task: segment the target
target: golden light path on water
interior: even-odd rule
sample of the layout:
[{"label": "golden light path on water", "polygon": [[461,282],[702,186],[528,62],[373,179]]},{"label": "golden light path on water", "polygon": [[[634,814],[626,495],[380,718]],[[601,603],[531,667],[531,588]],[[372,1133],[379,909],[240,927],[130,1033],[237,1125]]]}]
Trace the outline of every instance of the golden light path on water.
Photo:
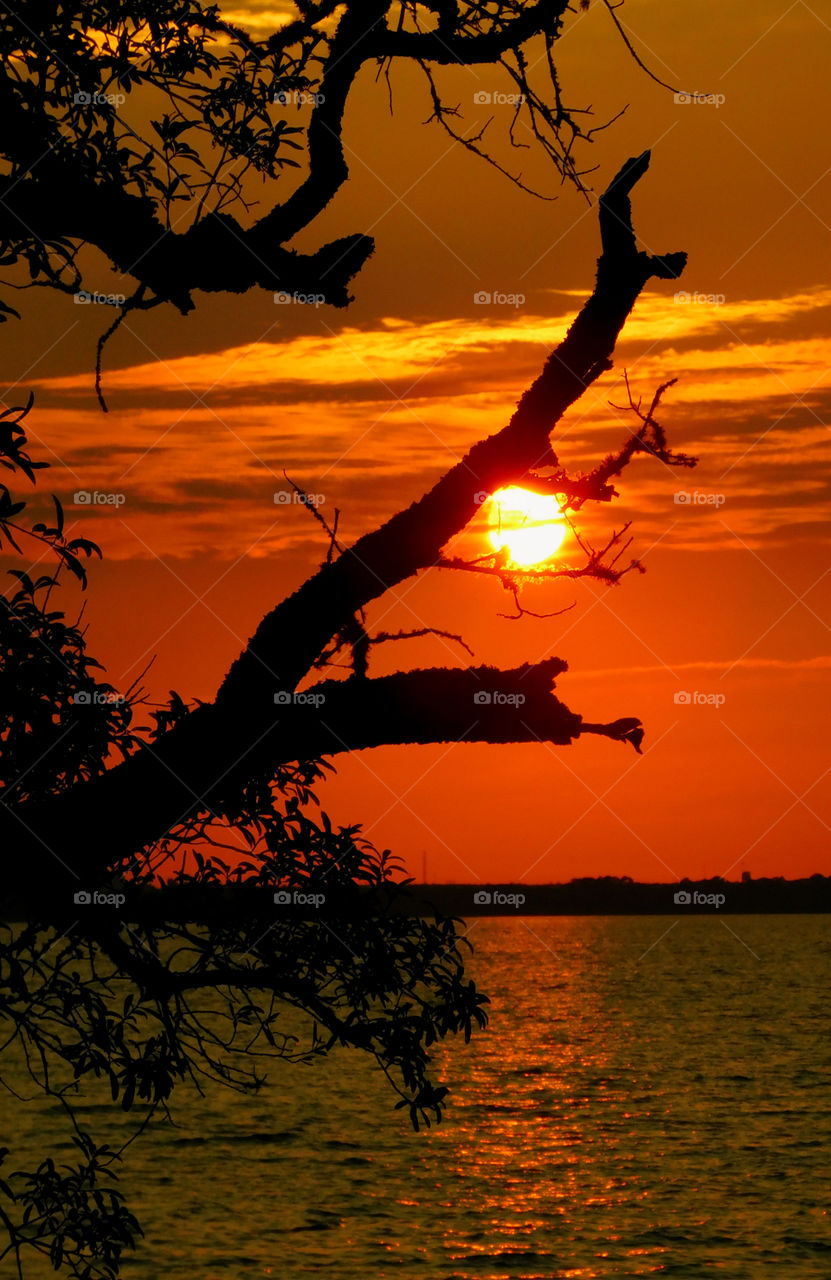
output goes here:
[{"label": "golden light path on water", "polygon": [[489,515],[489,538],[496,552],[505,549],[512,564],[528,567],[544,563],[558,552],[565,538],[567,527],[562,517],[559,502],[555,496],[538,494],[518,486],[509,486],[499,490],[492,496]]},{"label": "golden light path on water", "polygon": [[[831,1243],[826,1167],[831,1128],[826,994],[831,980],[831,917],[734,915],[728,931],[719,918],[679,915],[469,918],[463,930],[474,948],[464,971],[490,999],[488,1029],[431,1044],[432,1078],[452,1091],[443,1124],[415,1133],[374,1059],[360,1051],[336,1050],[310,1065],[262,1059],[269,1086],[243,1095],[206,1081],[204,1094],[183,1083],[170,1119],[159,1112],[125,1154],[124,1187],[146,1234],[140,1248],[123,1259],[123,1280],[307,1280],[312,1275],[347,1280],[651,1280],[658,1275],[676,1280],[828,1280]],[[60,1136],[52,1109],[6,1107],[3,1132],[20,1168],[30,1168],[48,1150],[59,1164],[75,1158],[69,1135]],[[85,1082],[79,1104],[98,1141],[121,1146],[138,1116],[112,1110],[107,1080]],[[283,1032],[309,1044],[310,1023],[288,1007]],[[8,1059],[6,1080],[21,1092],[26,1070],[20,1053]],[[46,1261],[30,1280],[55,1276]]]}]

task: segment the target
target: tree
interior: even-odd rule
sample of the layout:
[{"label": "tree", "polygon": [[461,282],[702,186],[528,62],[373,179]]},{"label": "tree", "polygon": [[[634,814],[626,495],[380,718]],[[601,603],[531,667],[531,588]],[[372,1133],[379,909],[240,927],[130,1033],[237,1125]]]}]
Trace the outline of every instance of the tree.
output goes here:
[{"label": "tree", "polygon": [[[108,338],[128,312],[171,304],[184,314],[193,308],[193,291],[240,293],[257,286],[344,307],[350,301],[349,284],[374,249],[371,236],[352,233],[305,255],[285,246],[315,220],[349,177],[342,132],[346,104],[361,69],[373,63],[387,77],[400,60],[418,65],[425,78],[433,120],[469,150],[496,164],[483,145],[488,123],[475,134],[454,127],[460,108],[446,104],[436,81],[436,68],[498,65],[517,93],[509,142],[517,148],[520,121],[549,158],[556,174],[585,191],[577,146],[606,125],[584,128],[580,117],[591,113],[565,104],[553,54],[571,7],[567,0],[434,1],[397,0],[297,1],[297,18],[258,40],[196,0],[121,0],[116,4],[22,0],[0,29],[0,111],[5,124],[1,153],[7,170],[0,178],[0,266],[25,266],[31,285],[75,294],[84,287],[81,246],[95,246],[120,276],[136,283],[100,344]],[[260,187],[279,190],[298,169],[304,175],[292,192],[252,217]],[[533,76],[526,52],[531,41],[542,44],[544,75]],[[603,1],[624,40],[631,47],[609,0]],[[17,312],[4,302],[0,319]]]},{"label": "tree", "polygon": [[[588,724],[551,694],[559,657],[505,672],[485,667],[407,671],[376,680],[368,674],[373,646],[389,638],[366,631],[364,608],[404,579],[430,569],[495,576],[519,600],[526,579],[591,576],[612,586],[639,562],[624,564],[625,528],[596,551],[578,533],[584,564],[520,574],[499,555],[466,562],[444,551],[487,495],[512,483],[555,496],[572,523],[587,502],[611,502],[616,478],[640,452],[677,467],[694,461],[671,451],[656,417],[660,387],[621,447],[585,474],[571,475],[553,451],[548,437],[556,421],[611,364],[617,337],[645,284],[681,274],[685,254],[651,255],[637,249],[629,196],[649,164],[648,152],[625,163],[599,201],[601,248],[594,291],[501,432],[482,440],[425,495],[347,549],[328,525],[325,563],[296,593],[269,610],[209,704],[189,707],[175,694],[149,730],[132,725],[141,690],[121,694],[96,679],[81,630],[48,605],[58,577],[16,573],[17,588],[0,610],[4,657],[0,826],[6,889],[34,913],[25,928],[7,927],[0,959],[0,1016],[40,1087],[62,1100],[77,1140],[80,1163],[62,1173],[49,1158],[30,1174],[0,1183],[2,1219],[20,1275],[27,1250],[40,1251],[78,1276],[117,1274],[121,1252],[140,1230],[115,1190],[100,1191],[118,1156],[78,1127],[72,1104],[74,1087],[101,1078],[123,1106],[165,1107],[177,1081],[207,1076],[238,1088],[258,1088],[260,1053],[310,1060],[340,1043],[372,1053],[389,1077],[415,1124],[440,1117],[446,1092],[429,1078],[429,1046],[439,1037],[485,1024],[484,998],[465,976],[459,922],[397,910],[401,868],[351,827],[337,830],[312,808],[323,757],[385,743],[458,741],[570,743],[587,732],[640,747],[644,729],[635,716]],[[552,54],[566,3],[437,4],[298,4],[299,18],[264,41],[254,41],[210,10],[184,0],[177,5],[29,6],[0,33],[7,175],[0,180],[0,225],[6,265],[26,261],[32,283],[71,292],[81,287],[81,244],[95,246],[138,283],[121,312],[169,303],[188,311],[194,289],[285,288],[346,304],[348,284],[373,247],[366,236],[348,237],[305,257],[285,244],[318,215],[347,176],[340,130],[347,96],[362,64],[408,57],[425,69],[437,122],[454,128],[433,76],[437,63],[499,62],[523,90],[532,129],[561,172],[581,184],[572,146],[584,134],[562,105]],[[271,98],[286,93],[315,94],[307,135],[307,174],[290,196],[247,227],[224,211],[231,203],[245,207],[248,168],[272,180],[295,161],[297,129],[271,117]],[[22,505],[0,489],[0,529],[16,549],[23,534],[39,539],[80,582],[94,543],[66,537],[59,503],[54,525],[21,526]],[[153,125],[160,143],[144,151],[112,101],[114,89],[165,97],[167,109]],[[0,421],[0,461],[33,478],[25,437],[26,405]],[[148,892],[161,873],[204,894],[197,925]],[[121,894],[129,888],[129,925],[118,910],[90,912],[68,932],[77,891]],[[523,48],[533,37],[543,40],[555,97],[547,106],[530,83]],[[309,1040],[301,1046],[280,1033],[280,1003],[296,1006],[309,1018]],[[320,681],[298,696],[300,682],[342,653],[349,656],[350,678]],[[262,894],[302,901],[263,928]],[[245,838],[249,853],[232,867],[217,854],[234,834]],[[207,143],[243,165],[229,178],[208,156]],[[507,695],[483,707],[476,695],[484,688]],[[185,195],[187,227],[177,231],[176,206]],[[207,992],[216,1004],[206,1017],[201,1000]]]}]

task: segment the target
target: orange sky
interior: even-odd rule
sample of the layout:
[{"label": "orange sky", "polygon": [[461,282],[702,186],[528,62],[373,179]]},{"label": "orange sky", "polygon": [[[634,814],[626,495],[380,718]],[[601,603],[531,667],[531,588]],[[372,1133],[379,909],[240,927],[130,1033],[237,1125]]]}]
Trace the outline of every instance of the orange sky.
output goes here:
[{"label": "orange sky", "polygon": [[[654,70],[679,87],[724,96],[721,105],[677,102],[633,67],[599,4],[571,19],[559,58],[567,99],[606,118],[629,102],[628,113],[588,153],[602,185],[628,155],[653,148],[652,168],[635,193],[635,225],[649,249],[691,251],[681,290],[665,283],[644,295],[625,333],[616,365],[554,431],[555,448],[570,467],[583,465],[626,437],[622,370],[645,398],[667,377],[678,377],[661,415],[675,447],[701,456],[697,471],[676,473],[642,460],[629,469],[617,506],[587,515],[585,526],[594,536],[630,518],[648,573],[611,590],[592,584],[538,587],[527,603],[540,611],[578,602],[570,613],[549,621],[500,619],[506,601],[496,584],[435,572],[406,583],[373,607],[369,620],[388,629],[432,625],[463,634],[480,661],[510,665],[556,653],[570,662],[557,693],[588,720],[640,714],[647,728],[645,757],[598,738],[563,748],[465,746],[382,749],[341,760],[322,797],[336,819],[363,821],[374,841],[394,848],[434,879],[547,880],[608,873],[651,879],[706,875],[831,873],[831,783],[828,776],[831,397],[831,144],[828,137],[831,20],[804,2],[722,5],[627,0],[623,15]],[[145,683],[152,694],[208,698],[263,613],[316,566],[323,547],[308,512],[273,500],[287,473],[342,514],[342,534],[350,540],[417,496],[480,436],[501,426],[591,285],[597,248],[596,216],[572,190],[547,203],[520,192],[423,121],[430,112],[415,76],[402,67],[394,79],[396,115],[387,113],[385,92],[366,72],[346,124],[352,180],[298,247],[362,229],[376,236],[376,254],[354,285],[356,303],[346,312],[274,304],[271,295],[199,296],[196,314],[132,316],[107,349],[105,385],[111,413],[101,415],[92,393],[93,350],[104,310],[38,291],[18,295],[24,320],[6,324],[2,359],[7,404],[34,390],[31,437],[54,466],[41,483],[63,497],[80,529],[103,544],[107,560],[92,570],[87,611],[90,648],[122,688],[156,655]],[[385,647],[374,672],[469,659],[436,638]],[[493,71],[445,73],[448,100],[462,103],[469,123],[482,120],[473,93],[502,86]],[[505,148],[500,108],[492,107],[494,146],[500,158],[553,189],[537,155]],[[124,493],[119,510],[70,507],[75,489]],[[88,287],[117,292],[120,283],[90,256]],[[676,704],[677,692],[724,694],[723,706]],[[525,296],[521,305],[477,305],[479,290]],[[678,490],[723,498],[718,504],[674,502]],[[487,549],[477,526],[467,545]]]}]

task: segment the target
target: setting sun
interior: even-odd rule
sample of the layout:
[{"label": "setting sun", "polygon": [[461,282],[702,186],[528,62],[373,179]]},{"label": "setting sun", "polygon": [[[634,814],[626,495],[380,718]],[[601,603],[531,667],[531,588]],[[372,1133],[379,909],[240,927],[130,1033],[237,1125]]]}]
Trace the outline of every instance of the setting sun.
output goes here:
[{"label": "setting sun", "polygon": [[495,550],[506,550],[512,564],[529,567],[547,561],[560,549],[567,531],[557,499],[553,496],[543,495],[515,486],[511,486],[496,491],[491,500],[489,537]]}]

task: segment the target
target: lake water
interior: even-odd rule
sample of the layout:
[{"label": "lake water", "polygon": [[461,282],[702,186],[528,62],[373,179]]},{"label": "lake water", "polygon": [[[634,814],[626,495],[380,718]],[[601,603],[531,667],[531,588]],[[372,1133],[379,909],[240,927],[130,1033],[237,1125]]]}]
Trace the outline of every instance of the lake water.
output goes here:
[{"label": "lake water", "polygon": [[[442,1079],[453,1088],[443,1125],[415,1135],[382,1076],[355,1052],[342,1051],[312,1068],[277,1064],[270,1089],[251,1099],[213,1088],[206,1100],[180,1089],[174,1127],[161,1124],[130,1148],[122,1182],[147,1231],[143,1247],[123,1268],[127,1280],[251,1280],[264,1276],[449,1280],[668,1277],[799,1280],[831,1278],[831,1217],[829,1213],[831,917],[489,918],[471,923],[472,971],[492,1000],[490,1028],[470,1043],[448,1042],[437,1054]],[[108,1112],[94,1105],[90,1128],[97,1133]],[[39,1147],[49,1149],[49,1127],[41,1120]]]}]

